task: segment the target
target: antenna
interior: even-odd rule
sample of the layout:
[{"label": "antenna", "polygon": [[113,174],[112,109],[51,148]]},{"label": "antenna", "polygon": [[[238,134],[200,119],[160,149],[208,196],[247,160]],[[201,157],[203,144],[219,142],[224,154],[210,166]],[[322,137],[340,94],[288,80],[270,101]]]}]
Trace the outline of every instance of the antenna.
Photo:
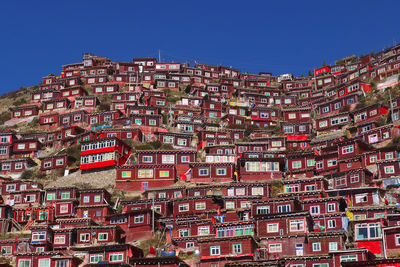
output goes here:
[{"label": "antenna", "polygon": [[158,51],[159,62],[161,63],[161,59],[160,48]]}]

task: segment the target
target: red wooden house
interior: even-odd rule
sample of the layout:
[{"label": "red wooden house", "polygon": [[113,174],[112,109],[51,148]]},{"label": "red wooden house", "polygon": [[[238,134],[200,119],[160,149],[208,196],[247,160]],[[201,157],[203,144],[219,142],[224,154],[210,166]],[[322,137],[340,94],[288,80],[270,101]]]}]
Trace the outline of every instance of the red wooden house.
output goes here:
[{"label": "red wooden house", "polygon": [[76,97],[72,105],[73,108],[78,109],[84,109],[88,111],[92,111],[93,112],[98,104],[100,103],[97,97],[93,96],[82,96],[80,97]]},{"label": "red wooden house", "polygon": [[282,179],[282,173],[284,169],[284,160],[281,158],[266,158],[262,159],[252,158],[240,158],[237,163],[238,167],[239,175],[239,181],[243,182],[246,181],[261,181],[278,179]]},{"label": "red wooden house", "polygon": [[100,221],[105,222],[105,216],[115,213],[111,207],[108,203],[110,203],[110,196],[108,192],[104,189],[88,189],[79,191],[80,197],[80,202],[79,200],[80,206],[76,207],[76,211],[77,217],[86,218],[91,218],[96,221]]},{"label": "red wooden house", "polygon": [[141,248],[136,247],[129,244],[110,244],[106,245],[100,246],[95,246],[73,247],[73,254],[83,256],[84,261],[88,263],[84,266],[100,266],[104,265],[109,266],[131,266],[131,264],[136,264],[136,260],[132,260],[132,257],[137,258],[142,258],[144,254]]},{"label": "red wooden house", "polygon": [[257,232],[258,237],[269,237],[279,235],[283,236],[286,235],[304,234],[312,232],[313,226],[313,222],[312,218],[308,212],[298,212],[263,214],[256,215],[254,216]]},{"label": "red wooden house", "polygon": [[388,113],[389,109],[388,107],[381,104],[375,104],[361,109],[359,109],[353,112],[354,118],[354,124],[357,125],[363,123],[374,121],[376,121],[380,119],[382,115],[384,115]]},{"label": "red wooden house", "polygon": [[17,139],[15,133],[12,131],[3,131],[5,132],[0,132],[0,159],[8,159],[11,157],[12,153],[13,142]]},{"label": "red wooden house", "polygon": [[356,168],[342,172],[338,172],[330,174],[326,176],[329,182],[329,189],[352,188],[358,188],[364,186],[368,186],[372,184],[373,180],[373,174],[368,169],[360,168]]},{"label": "red wooden house", "polygon": [[316,118],[316,131],[322,131],[322,132],[326,131],[339,130],[346,126],[351,120],[349,113],[350,112],[345,112],[341,113],[328,116]]},{"label": "red wooden house", "polygon": [[81,160],[80,169],[83,170],[94,169],[113,166],[118,166],[124,164],[131,154],[131,150],[130,146],[126,144],[122,141],[116,138],[104,138],[91,141],[81,142]]},{"label": "red wooden house", "polygon": [[345,198],[349,206],[364,206],[379,205],[381,201],[380,202],[380,197],[382,194],[382,189],[375,187],[364,187],[360,188],[348,188],[329,190],[326,191],[330,197],[340,196]]},{"label": "red wooden house", "polygon": [[325,154],[315,156],[315,160],[316,172],[318,175],[329,174],[337,172],[339,170],[338,161],[338,153],[335,151],[330,151],[326,153],[323,153]]},{"label": "red wooden house", "polygon": [[92,90],[93,94],[111,94],[119,92],[120,89],[118,84],[112,84],[109,83],[105,84],[100,84],[92,85]]},{"label": "red wooden house", "polygon": [[284,121],[289,122],[296,122],[294,123],[303,122],[309,122],[311,119],[311,108],[309,107],[306,107],[302,108],[293,108],[283,109],[282,112],[282,116]]},{"label": "red wooden house", "polygon": [[27,106],[23,106],[10,108],[11,116],[11,118],[15,119],[18,118],[23,118],[33,116],[35,116],[39,114],[39,110],[38,106],[34,105],[25,105]]},{"label": "red wooden house", "polygon": [[281,122],[280,125],[281,125],[281,129],[284,135],[308,135],[312,133],[312,126],[311,122],[297,123]]},{"label": "red wooden house", "polygon": [[143,114],[145,115],[139,114],[131,114],[130,117],[131,124],[137,126],[142,126],[161,127],[162,125],[162,115],[151,115]]},{"label": "red wooden house", "polygon": [[162,215],[154,211],[154,219],[153,218],[153,213],[151,209],[141,209],[139,210],[133,210],[125,212],[122,214],[116,214],[107,216],[105,224],[110,225],[118,225],[126,233],[121,237],[125,237],[125,242],[130,242],[140,240],[150,239],[153,235],[152,229],[153,221],[154,220],[154,227],[159,228],[158,218]]},{"label": "red wooden house", "polygon": [[108,82],[108,76],[106,75],[92,75],[90,76],[86,76],[85,79],[85,85],[87,85],[104,84]]},{"label": "red wooden house", "polygon": [[13,219],[19,223],[22,224],[28,223],[32,223],[34,221],[40,223],[49,223],[54,221],[54,207],[15,207],[13,210]]},{"label": "red wooden house", "polygon": [[175,165],[153,165],[147,164],[145,165],[141,165],[123,166],[117,167],[116,189],[120,190],[135,191],[143,191],[147,189],[147,188],[162,187],[168,186],[174,184],[176,179],[176,170]]},{"label": "red wooden house", "polygon": [[293,179],[282,181],[283,187],[283,192],[289,193],[292,192],[301,192],[310,191],[323,190],[328,188],[328,180],[324,178],[321,176],[314,176],[316,177],[308,178]]},{"label": "red wooden house", "polygon": [[165,144],[169,144],[173,146],[175,148],[187,148],[191,147],[193,135],[189,133],[188,134],[184,133],[166,132],[155,132],[159,141]]},{"label": "red wooden house", "polygon": [[41,158],[40,157],[41,163],[40,170],[46,172],[44,171],[55,170],[63,170],[70,166],[75,160],[72,157],[65,154],[59,154],[61,155],[57,155]]},{"label": "red wooden house", "polygon": [[27,170],[36,165],[36,163],[30,158],[20,158],[18,159],[12,159],[2,160],[0,161],[1,171],[4,173],[21,173]]},{"label": "red wooden house", "polygon": [[207,211],[214,210],[218,210],[221,206],[215,202],[212,196],[201,196],[197,197],[186,197],[174,199],[172,205],[173,215],[177,217],[190,216],[188,215],[201,214]]},{"label": "red wooden house", "polygon": [[337,114],[346,111],[354,109],[359,98],[359,93],[357,92],[358,93],[353,93],[340,98],[329,101],[318,105],[317,108],[318,111],[320,116],[327,116]]},{"label": "red wooden house", "polygon": [[71,108],[71,104],[69,100],[66,98],[61,98],[57,99],[54,99],[41,102],[43,103],[43,112],[50,112],[58,110],[63,110]]},{"label": "red wooden house", "polygon": [[37,152],[42,148],[42,144],[37,140],[31,139],[26,139],[24,140],[18,140],[14,141],[13,146],[13,155],[18,158],[23,157],[29,157],[34,158],[37,156]]},{"label": "red wooden house", "polygon": [[55,98],[57,98],[61,96],[61,92],[59,90],[51,89],[44,89],[46,90],[41,90],[32,92],[31,95],[31,103],[39,103],[43,101],[48,100]]},{"label": "red wooden house", "polygon": [[252,236],[244,236],[242,237],[210,237],[199,239],[198,241],[200,248],[200,252],[201,256],[199,266],[222,266],[229,262],[233,262],[237,263],[241,261],[245,261],[254,260],[256,257],[257,244],[255,240]]},{"label": "red wooden house", "polygon": [[90,113],[86,115],[85,122],[89,124],[90,125],[106,123],[112,123],[113,120],[115,120],[119,119],[122,115],[121,111],[117,110],[113,110],[115,111],[110,111],[100,112]]},{"label": "red wooden house", "polygon": [[47,188],[46,191],[45,202],[47,206],[54,206],[55,210],[54,216],[57,218],[64,217],[70,217],[75,216],[75,208],[78,204],[78,192],[77,188],[73,187],[58,187],[56,188]]},{"label": "red wooden house", "polygon": [[287,161],[286,174],[291,177],[292,176],[301,176],[303,175],[307,177],[313,177],[315,169],[315,156],[313,152],[302,152],[298,153],[289,153],[286,155]]},{"label": "red wooden house", "polygon": [[78,245],[87,245],[85,246],[96,244],[100,244],[104,245],[108,243],[122,243],[122,237],[121,237],[124,232],[119,226],[115,225],[105,225],[101,226],[88,226],[74,227],[77,236],[76,243]]},{"label": "red wooden house", "polygon": [[63,113],[60,113],[58,116],[58,125],[61,126],[77,125],[82,126],[85,121],[85,119],[87,115],[88,114],[86,110],[79,110],[75,111]]},{"label": "red wooden house", "polygon": [[223,182],[229,182],[233,181],[233,177],[234,167],[233,163],[190,163],[191,172],[190,177],[190,181],[198,183]]},{"label": "red wooden house", "polygon": [[382,220],[382,218],[376,218],[374,219],[367,219],[363,220],[351,221],[349,227],[349,233],[353,234],[355,246],[359,248],[364,248],[368,249],[377,256],[383,256],[384,252],[382,230],[387,224],[386,220]]},{"label": "red wooden house", "polygon": [[400,175],[400,159],[389,159],[387,160],[383,160],[376,162],[376,163],[378,170],[378,178],[380,179],[387,178],[396,177]]},{"label": "red wooden house", "polygon": [[41,129],[54,129],[54,128],[58,127],[59,117],[59,113],[55,112],[51,112],[53,113],[43,114],[39,115],[39,124]]},{"label": "red wooden house", "polygon": [[86,90],[79,86],[74,86],[76,87],[71,87],[65,88],[61,90],[60,90],[62,97],[72,99],[76,98],[74,97],[85,96],[89,94],[86,91]]},{"label": "red wooden house", "polygon": [[135,128],[131,127],[133,128],[126,128],[108,129],[104,129],[100,130],[97,134],[100,138],[112,138],[114,137],[122,140],[127,139],[137,141],[143,141],[144,137],[140,128]]},{"label": "red wooden house", "polygon": [[374,144],[375,146],[379,146],[379,144],[383,142],[387,143],[394,137],[398,135],[393,127],[393,124],[389,124],[379,127],[378,127],[368,131],[364,131],[361,138],[362,138],[364,142],[370,144],[370,145]]},{"label": "red wooden house", "polygon": [[53,267],[58,266],[62,266],[77,267],[83,262],[79,258],[71,256],[63,255],[63,253],[54,251],[43,251],[41,252],[19,252],[15,254],[16,258],[16,266],[25,266],[29,267],[38,266],[49,266]]}]

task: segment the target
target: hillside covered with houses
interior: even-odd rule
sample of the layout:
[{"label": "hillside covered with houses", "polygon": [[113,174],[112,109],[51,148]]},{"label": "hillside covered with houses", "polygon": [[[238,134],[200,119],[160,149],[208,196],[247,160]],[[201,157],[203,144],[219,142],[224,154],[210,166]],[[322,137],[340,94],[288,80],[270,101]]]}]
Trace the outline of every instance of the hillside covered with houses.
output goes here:
[{"label": "hillside covered with houses", "polygon": [[42,79],[40,84],[5,94],[0,99],[0,265],[26,267],[129,266],[196,266],[203,267],[275,266],[279,267],[400,266],[400,85],[400,44],[379,52],[360,57],[352,56],[337,60],[334,65],[317,66],[305,76],[264,72],[253,74],[230,67],[187,62],[161,62],[155,58],[135,58],[126,62],[115,62],[105,57],[84,54],[81,62],[64,65]]}]

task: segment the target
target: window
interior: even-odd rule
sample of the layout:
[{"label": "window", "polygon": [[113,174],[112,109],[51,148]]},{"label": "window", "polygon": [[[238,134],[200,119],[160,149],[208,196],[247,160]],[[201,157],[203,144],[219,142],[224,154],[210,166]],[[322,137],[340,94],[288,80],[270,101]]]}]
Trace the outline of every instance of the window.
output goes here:
[{"label": "window", "polygon": [[304,220],[291,220],[290,223],[290,229],[291,233],[293,231],[304,231]]},{"label": "window", "polygon": [[328,220],[328,228],[335,228],[336,226],[336,221],[334,220]]},{"label": "window", "polygon": [[83,242],[89,242],[90,240],[90,234],[88,233],[83,233],[85,234],[80,234],[80,241]]},{"label": "window", "polygon": [[328,160],[327,165],[329,167],[336,166],[337,164],[337,160],[335,159],[330,159],[332,160]]},{"label": "window", "polygon": [[189,204],[187,203],[185,204],[180,204],[179,207],[179,212],[184,212],[189,211]]},{"label": "window", "polygon": [[351,262],[356,261],[358,260],[357,255],[342,255],[344,256],[340,256],[340,262]]},{"label": "window", "polygon": [[47,200],[55,200],[55,193],[47,193]]},{"label": "window", "polygon": [[329,242],[329,251],[337,251],[338,249],[338,242]]},{"label": "window", "polygon": [[275,253],[282,252],[282,244],[280,243],[272,243],[274,244],[269,244],[268,247],[268,251],[271,253]]},{"label": "window", "polygon": [[226,209],[235,209],[235,202],[231,201],[227,201],[225,205],[226,207]]},{"label": "window", "polygon": [[380,238],[381,236],[381,228],[380,223],[372,223],[368,224],[364,223],[366,224],[356,224],[355,227],[355,240],[363,240],[367,239]]},{"label": "window", "polygon": [[31,267],[31,260],[19,260],[18,263],[18,267]]},{"label": "window", "polygon": [[54,244],[65,244],[65,235],[55,235],[54,238]]},{"label": "window", "polygon": [[318,161],[316,164],[316,169],[322,169],[323,167],[323,161]]},{"label": "window", "polygon": [[160,170],[159,175],[161,178],[170,177],[170,172],[168,171],[161,171]]},{"label": "window", "polygon": [[194,242],[187,242],[186,245],[187,250],[189,248],[195,247],[194,246]]},{"label": "window", "polygon": [[335,212],[336,208],[335,204],[333,203],[328,203],[328,212]]},{"label": "window", "polygon": [[291,209],[290,204],[285,204],[287,205],[278,205],[278,213],[286,213],[291,211]]},{"label": "window", "polygon": [[124,253],[110,253],[109,260],[111,262],[121,262],[123,261],[123,257]]},{"label": "window", "polygon": [[1,249],[1,255],[11,255],[12,253],[12,246],[2,246]]},{"label": "window", "polygon": [[389,160],[393,159],[393,152],[389,152],[391,153],[386,153],[385,156],[385,160]]},{"label": "window", "polygon": [[70,192],[62,192],[61,197],[61,199],[70,199]]},{"label": "window", "polygon": [[153,169],[139,169],[138,172],[138,178],[153,178]]},{"label": "window", "polygon": [[50,267],[50,259],[39,259],[38,262],[38,267]]},{"label": "window", "polygon": [[232,244],[232,251],[234,255],[237,255],[242,254],[242,244],[240,243],[235,243],[237,244]]},{"label": "window", "polygon": [[42,231],[44,232],[36,232],[32,233],[32,241],[41,241],[46,240],[46,232]]},{"label": "window", "polygon": [[354,174],[350,175],[350,183],[358,183],[359,181],[359,174]]},{"label": "window", "polygon": [[270,233],[277,233],[279,230],[279,224],[277,223],[273,223],[271,224],[267,224],[267,232]]},{"label": "window", "polygon": [[68,213],[69,209],[69,205],[67,204],[62,204],[64,205],[60,205],[60,213],[63,214]]},{"label": "window", "polygon": [[270,212],[270,207],[268,206],[258,206],[256,209],[256,213],[259,214],[269,214]]},{"label": "window", "polygon": [[312,267],[329,267],[329,263],[316,263],[318,264],[313,264]]},{"label": "window", "polygon": [[320,214],[320,206],[311,206],[310,208],[310,212],[312,215],[316,215]]},{"label": "window", "polygon": [[293,161],[292,164],[292,168],[294,169],[298,169],[302,167],[302,165],[301,161]]},{"label": "window", "polygon": [[354,152],[354,145],[348,145],[350,146],[346,146],[342,148],[342,154],[348,154]]},{"label": "window", "polygon": [[220,255],[220,246],[218,245],[214,246],[210,246],[210,254],[211,256],[215,256]]},{"label": "window", "polygon": [[103,254],[96,254],[94,255],[90,255],[90,263],[97,263],[101,261],[103,261]]},{"label": "window", "polygon": [[217,168],[216,172],[218,176],[219,175],[226,175],[227,173],[227,169],[225,168]]},{"label": "window", "polygon": [[134,216],[134,223],[137,224],[144,223],[144,215],[136,215],[138,216]]},{"label": "window", "polygon": [[368,194],[366,193],[364,194],[356,194],[355,197],[355,202],[358,203],[362,203],[367,202],[368,198],[367,199]]},{"label": "window", "polygon": [[394,171],[394,166],[385,166],[384,169],[385,174],[392,174],[396,171]]},{"label": "window", "polygon": [[395,242],[396,246],[400,246],[400,234],[396,234],[395,237]]},{"label": "window", "polygon": [[56,166],[59,166],[64,164],[64,159],[57,159],[56,162]]},{"label": "window", "polygon": [[107,241],[108,239],[108,233],[99,233],[98,236],[98,240],[101,241]]},{"label": "window", "polygon": [[315,251],[313,252],[317,251],[321,251],[321,243],[319,242],[315,242],[313,243],[312,244],[312,251]]},{"label": "window", "polygon": [[189,236],[189,232],[188,229],[179,229],[178,231],[179,237],[185,237]]},{"label": "window", "polygon": [[264,188],[262,187],[253,187],[252,190],[252,195],[258,195],[263,196],[264,194]]},{"label": "window", "polygon": [[96,203],[100,203],[101,201],[101,195],[95,195],[94,198],[94,202]]},{"label": "window", "polygon": [[206,208],[206,203],[204,202],[196,202],[195,207],[196,210],[205,210]]},{"label": "window", "polygon": [[89,203],[90,201],[90,196],[83,196],[83,203]]},{"label": "window", "polygon": [[208,235],[210,234],[210,230],[209,226],[201,226],[199,227],[198,228],[198,235],[202,236],[203,235]]},{"label": "window", "polygon": [[199,175],[201,176],[205,176],[209,175],[209,170],[207,169],[199,169]]}]

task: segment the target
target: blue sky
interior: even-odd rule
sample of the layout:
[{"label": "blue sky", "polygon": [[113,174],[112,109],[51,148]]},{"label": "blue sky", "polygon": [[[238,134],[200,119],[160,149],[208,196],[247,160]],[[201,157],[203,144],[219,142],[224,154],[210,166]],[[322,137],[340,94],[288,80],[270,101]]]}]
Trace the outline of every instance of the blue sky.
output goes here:
[{"label": "blue sky", "polygon": [[400,1],[395,0],[331,1],[308,1],[304,0],[272,1],[267,0],[227,1],[223,0],[181,1],[85,0],[51,1],[13,0],[0,2],[0,93],[16,90],[20,87],[38,84],[42,77],[50,73],[60,74],[61,65],[81,61],[82,53],[88,52],[107,57],[115,61],[129,61],[134,57],[156,57],[160,48],[162,60],[177,62],[195,60],[201,63],[220,64],[255,73],[262,71],[276,74],[292,72],[297,75],[307,73],[310,69],[320,66],[324,60],[329,64],[339,58],[354,54],[358,55],[380,50],[400,41],[399,21]]}]

